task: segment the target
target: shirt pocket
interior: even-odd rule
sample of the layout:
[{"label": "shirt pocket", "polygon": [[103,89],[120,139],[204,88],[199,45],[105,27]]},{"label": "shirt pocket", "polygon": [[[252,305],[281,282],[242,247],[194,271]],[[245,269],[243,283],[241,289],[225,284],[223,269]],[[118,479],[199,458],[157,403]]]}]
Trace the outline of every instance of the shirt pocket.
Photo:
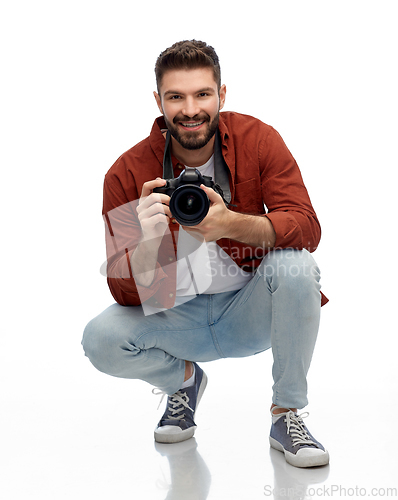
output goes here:
[{"label": "shirt pocket", "polygon": [[246,181],[235,184],[235,194],[234,199],[231,203],[237,207],[231,207],[232,210],[238,212],[256,215],[265,213],[264,206],[262,199],[262,193],[260,179],[256,178],[253,178]]}]

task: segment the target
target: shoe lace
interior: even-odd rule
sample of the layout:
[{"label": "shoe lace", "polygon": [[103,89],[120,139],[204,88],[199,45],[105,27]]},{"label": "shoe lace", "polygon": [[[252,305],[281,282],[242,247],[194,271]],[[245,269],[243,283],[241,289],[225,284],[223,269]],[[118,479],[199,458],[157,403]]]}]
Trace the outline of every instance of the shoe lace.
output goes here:
[{"label": "shoe lace", "polygon": [[[179,390],[174,394],[168,397],[168,406],[166,411],[168,411],[167,419],[174,420],[181,420],[185,418],[185,413],[181,414],[184,410],[184,408],[194,411],[189,405],[189,398],[186,392]],[[166,395],[168,394],[156,388],[151,391],[155,395],[160,395],[162,396],[158,406],[158,410]]]},{"label": "shoe lace", "polygon": [[312,440],[304,423],[302,419],[309,416],[308,412],[303,413],[299,415],[296,414],[291,411],[289,411],[286,415],[285,421],[287,425],[287,434],[290,434],[292,441],[293,446],[306,445],[314,445],[317,447],[319,446]]}]

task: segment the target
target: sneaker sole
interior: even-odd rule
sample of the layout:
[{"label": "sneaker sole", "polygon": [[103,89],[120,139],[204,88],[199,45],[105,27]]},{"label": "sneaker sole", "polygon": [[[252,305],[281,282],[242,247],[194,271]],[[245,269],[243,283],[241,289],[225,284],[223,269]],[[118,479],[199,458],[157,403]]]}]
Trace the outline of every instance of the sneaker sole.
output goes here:
[{"label": "sneaker sole", "polygon": [[[187,429],[181,430],[178,426],[166,426],[162,428],[164,429],[170,427],[170,433],[165,432],[161,433],[156,428],[154,432],[155,441],[159,443],[170,444],[181,442],[189,439],[194,436],[195,431],[198,426],[193,426]],[[193,415],[194,417],[199,404],[201,399],[206,388],[208,379],[204,371],[202,379],[198,392],[196,407],[195,411]]]},{"label": "sneaker sole", "polygon": [[297,456],[286,450],[284,448],[280,443],[273,438],[269,437],[270,446],[275,449],[284,453],[286,462],[293,466],[301,468],[323,466],[329,464],[329,454],[326,450],[322,455],[303,457]]}]

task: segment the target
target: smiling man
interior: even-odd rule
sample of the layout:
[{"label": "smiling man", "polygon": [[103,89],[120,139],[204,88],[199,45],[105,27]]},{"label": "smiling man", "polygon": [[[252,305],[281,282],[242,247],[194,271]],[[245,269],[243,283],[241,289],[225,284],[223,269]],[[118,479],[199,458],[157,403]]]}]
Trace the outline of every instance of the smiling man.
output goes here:
[{"label": "smiling man", "polygon": [[[320,226],[296,163],[280,136],[273,128],[250,116],[221,111],[226,100],[226,86],[222,85],[218,58],[213,48],[202,42],[183,40],[160,54],[155,67],[157,91],[153,93],[162,116],[156,119],[149,137],[122,155],[105,176],[103,213],[106,224],[108,285],[116,302],[87,325],[83,338],[85,353],[97,369],[113,376],[147,381],[168,397],[166,409],[155,430],[156,442],[176,443],[193,437],[196,427],[194,416],[207,384],[207,376],[198,363],[213,361],[221,358],[250,356],[271,348],[274,361],[272,372],[274,377],[270,441],[271,446],[283,452],[288,462],[298,467],[324,466],[329,460],[328,452],[309,432],[297,410],[307,405],[307,377],[318,332],[321,307],[327,300],[320,291],[320,272],[311,254],[320,241]],[[200,189],[206,201],[206,216],[197,223],[179,223],[171,201],[177,192],[183,193],[185,175],[194,180],[189,189]],[[185,208],[195,206],[195,194],[190,194]],[[223,425],[221,415],[214,419],[215,425]]]},{"label": "smiling man", "polygon": [[[220,110],[224,105],[226,89],[224,84],[220,89],[212,76],[212,70],[208,68],[197,68],[190,70],[181,69],[166,73],[163,77],[162,85],[163,91],[160,98],[159,93],[154,92],[158,106],[164,117],[165,123],[173,138],[173,146],[183,154],[185,150],[203,150],[202,155],[211,151],[211,147],[214,143],[214,135],[218,127]],[[212,86],[205,86],[211,82]]]}]

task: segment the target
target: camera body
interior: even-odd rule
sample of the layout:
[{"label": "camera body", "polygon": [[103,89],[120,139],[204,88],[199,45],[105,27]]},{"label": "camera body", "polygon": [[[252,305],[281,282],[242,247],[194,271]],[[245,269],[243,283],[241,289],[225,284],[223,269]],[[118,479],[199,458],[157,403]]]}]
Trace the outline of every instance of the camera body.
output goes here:
[{"label": "camera body", "polygon": [[197,169],[188,167],[181,172],[178,178],[168,179],[164,186],[154,189],[153,192],[162,193],[170,196],[170,200],[169,207],[172,214],[179,224],[186,226],[193,226],[199,224],[206,216],[210,206],[210,202],[206,194],[200,187],[201,184],[211,188],[223,196],[221,188],[208,176],[203,176]]}]

